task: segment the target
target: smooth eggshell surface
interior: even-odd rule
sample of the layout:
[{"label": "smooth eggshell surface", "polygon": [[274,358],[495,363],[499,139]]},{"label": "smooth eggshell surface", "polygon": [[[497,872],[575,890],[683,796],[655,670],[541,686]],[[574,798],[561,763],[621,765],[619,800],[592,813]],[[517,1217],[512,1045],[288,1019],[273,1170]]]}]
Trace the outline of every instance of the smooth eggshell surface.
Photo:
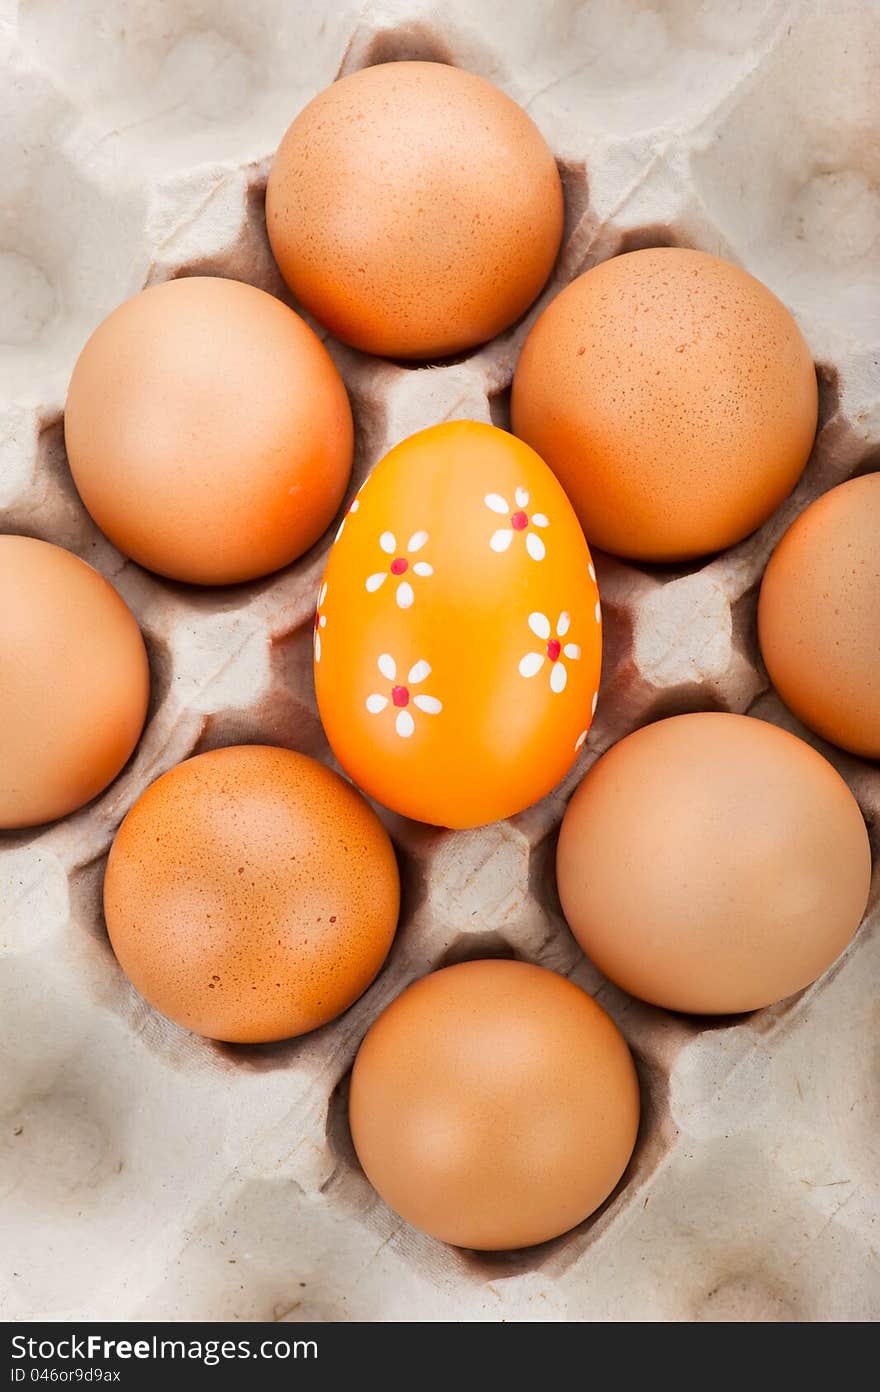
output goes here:
[{"label": "smooth eggshell surface", "polygon": [[461,351],[491,338],[518,318],[535,298],[552,270],[563,231],[563,194],[554,157],[535,124],[522,108],[484,78],[441,63],[396,62],[366,68],[336,82],[305,107],[285,135],[269,176],[266,205],[268,235],[283,276],[301,303],[338,337],[368,352],[400,358],[437,357]]},{"label": "smooth eggshell surface", "polygon": [[350,1120],[355,1149],[368,1178],[385,1201],[408,1222],[439,1239],[463,1247],[492,1250],[530,1246],[567,1231],[591,1214],[613,1190],[630,1159],[639,1126],[639,1087],[629,1048],[613,1022],[585,992],[564,977],[528,963],[493,960],[468,962],[436,972],[412,985],[387,1008],[368,1032],[355,1061],[350,1090]]},{"label": "smooth eggshell surface", "polygon": [[149,698],[149,669],[146,651],[136,620],[114,588],[88,564],[60,547],[22,535],[0,536],[0,829],[38,825],[72,812],[100,793],[125,765],[142,731]]},{"label": "smooth eggshell surface", "polygon": [[638,730],[617,744],[594,765],[572,798],[562,824],[557,853],[558,886],[564,914],[584,952],[613,981],[637,997],[670,1009],[705,1014],[741,1012],[769,1005],[808,985],[832,964],[854,935],[866,906],[871,874],[870,848],[862,814],[846,783],[816,750],[772,724],[733,714],[699,713],[663,720]]},{"label": "smooth eggshell surface", "polygon": [[261,1042],[299,1035],[336,1017],[357,999],[379,972],[393,940],[399,908],[399,877],[393,848],[385,829],[357,791],[326,767],[296,752],[264,746],[234,746],[199,755],[171,769],[147,789],[123,821],[111,850],[104,884],[104,906],[110,940],[120,964],[139,992],[164,1015],[199,1034],[234,1042]]},{"label": "smooth eggshell surface", "polygon": [[118,307],[93,333],[74,368],[65,411],[65,437],[72,475],[85,505],[100,528],[119,549],[149,569],[174,579],[207,585],[233,583],[261,576],[284,566],[306,551],[329,525],[347,487],[353,454],[353,425],[345,387],[321,341],[296,313],[265,292],[234,280],[194,276],[151,287]]},{"label": "smooth eggshell surface", "polygon": [[515,374],[511,404],[513,430],[534,447],[556,473],[571,498],[590,543],[619,556],[665,563],[698,556],[732,545],[763,523],[793,488],[810,454],[817,423],[817,380],[810,352],[790,312],[765,286],[738,267],[698,251],[655,247],[609,259],[570,283],[542,313],[527,338]]},{"label": "smooth eggshell surface", "polygon": [[331,552],[318,600],[315,643],[315,681],[320,714],[333,751],[344,769],[371,796],[403,815],[448,827],[470,827],[514,814],[543,797],[570,768],[585,737],[597,699],[601,660],[601,616],[594,570],[579,524],[557,480],[529,447],[493,425],[462,421],[429,428],[406,439],[379,462],[353,503]]},{"label": "smooth eggshell surface", "polygon": [[843,483],[815,501],[800,515],[777,546],[763,578],[758,613],[760,646],[771,679],[789,708],[810,728],[842,748],[869,758],[880,759],[880,472]]}]

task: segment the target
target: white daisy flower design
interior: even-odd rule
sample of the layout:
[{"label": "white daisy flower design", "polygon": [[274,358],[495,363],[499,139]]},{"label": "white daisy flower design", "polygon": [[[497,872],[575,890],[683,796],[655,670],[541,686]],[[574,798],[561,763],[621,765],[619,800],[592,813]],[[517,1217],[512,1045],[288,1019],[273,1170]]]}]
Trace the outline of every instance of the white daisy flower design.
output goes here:
[{"label": "white daisy flower design", "polygon": [[565,689],[567,681],[567,670],[562,658],[573,662],[581,657],[580,645],[564,641],[570,629],[570,614],[564,610],[559,616],[553,637],[549,618],[541,612],[533,612],[528,619],[528,625],[533,634],[544,644],[544,651],[531,651],[525,654],[519,664],[519,672],[523,677],[530,678],[536,675],[548,660],[550,664],[550,688],[555,693],[560,693]]},{"label": "white daisy flower design", "polygon": [[396,536],[390,531],[383,532],[379,539],[380,548],[390,560],[386,568],[369,575],[364,585],[369,593],[375,592],[382,586],[389,575],[398,579],[395,596],[398,607],[405,609],[411,608],[415,597],[413,587],[407,575],[426,577],[433,575],[433,567],[422,559],[413,562],[410,558],[422,550],[429,538],[426,531],[420,530],[413,533],[406,545],[405,554],[400,553]]},{"label": "white daisy flower design", "polygon": [[[574,746],[575,754],[579,753],[585,743],[588,733],[588,729],[584,729],[578,736]],[[593,695],[591,705],[591,719],[595,717],[598,701],[598,690]]]},{"label": "white daisy flower design", "polygon": [[321,586],[317,601],[314,623],[314,656],[316,662],[320,662],[322,649],[322,630],[327,626],[327,615],[321,610],[327,596],[327,582],[325,581]]},{"label": "white daisy flower design", "polygon": [[508,525],[497,529],[490,538],[490,548],[497,553],[504,553],[510,546],[516,533],[524,533],[526,549],[532,560],[541,561],[546,553],[545,543],[534,528],[543,529],[549,526],[549,519],[542,513],[528,513],[530,495],[526,489],[519,487],[515,491],[515,505],[512,509],[506,499],[499,494],[491,493],[484,497],[485,506],[498,516],[507,516]]},{"label": "white daisy flower design", "polygon": [[380,673],[391,685],[387,693],[378,692],[370,694],[366,700],[366,708],[371,715],[378,715],[389,706],[396,711],[395,722],[395,731],[402,739],[411,737],[415,729],[415,722],[410,706],[430,716],[442,712],[442,702],[435,697],[420,693],[412,694],[409,687],[419,685],[431,674],[431,667],[424,659],[417,661],[408,671],[405,684],[397,684],[397,665],[393,657],[387,653],[379,656],[377,666]]},{"label": "white daisy flower design", "polygon": [[334,540],[337,542],[342,535],[348,518],[359,510],[360,504],[359,498],[355,496],[342,518]]}]

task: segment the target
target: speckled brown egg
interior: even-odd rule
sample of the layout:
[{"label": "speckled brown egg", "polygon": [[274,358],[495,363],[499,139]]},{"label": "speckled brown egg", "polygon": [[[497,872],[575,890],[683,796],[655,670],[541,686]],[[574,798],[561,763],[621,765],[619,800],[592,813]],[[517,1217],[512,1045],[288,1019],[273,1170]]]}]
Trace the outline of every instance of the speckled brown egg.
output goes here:
[{"label": "speckled brown egg", "polygon": [[854,753],[880,760],[880,472],[840,484],[809,506],[786,532],[771,559],[763,579],[758,612],[760,648],[770,676],[783,700],[804,723],[825,738]]},{"label": "speckled brown egg", "polygon": [[84,504],[100,528],[121,551],[149,569],[176,580],[205,585],[224,585],[261,577],[293,561],[316,541],[335,515],[350,477],[353,449],[353,425],[346,390],[332,359],[312,329],[280,300],[248,284],[218,277],[187,277],[151,287],[122,304],[99,325],[82,350],[71,379],[65,413],[65,438],[72,475]]},{"label": "speckled brown egg", "polygon": [[234,746],[199,755],[169,770],[145,791],[123,821],[110,852],[104,886],[104,906],[109,937],[121,966],[139,992],[161,1012],[184,1027],[212,1038],[235,1042],[263,1042],[302,1034],[336,1017],[359,997],[381,968],[394,936],[399,908],[399,879],[394,851],[387,833],[357,790],[323,765],[290,750],[261,746]]},{"label": "speckled brown egg", "polygon": [[552,1238],[581,1222],[607,1198],[623,1174],[635,1143],[639,1119],[639,1087],[629,1050],[617,1027],[593,999],[567,979],[536,965],[504,960],[466,962],[429,975],[405,990],[373,1024],[358,1053],[351,1081],[350,1118],[353,1141],[366,1175],[385,1201],[408,1222],[439,1239],[459,1246],[490,1250],[528,1246]]},{"label": "speckled brown egg", "polygon": [[563,194],[554,158],[538,129],[526,112],[495,86],[477,75],[437,62],[396,62],[370,67],[343,78],[316,97],[293,122],[279,148],[268,181],[266,211],[269,239],[283,276],[303,306],[344,341],[371,353],[404,358],[431,358],[459,352],[491,338],[518,318],[535,298],[550,274],[563,232]]},{"label": "speckled brown egg", "polygon": [[697,713],[660,720],[624,738],[594,765],[572,798],[562,823],[557,852],[558,889],[565,916],[584,952],[614,982],[637,997],[670,1009],[703,1014],[742,1012],[769,1005],[807,986],[831,965],[855,934],[865,909],[872,874],[868,834],[858,804],[840,775],[814,748],[770,723],[730,713]]},{"label": "speckled brown egg", "polygon": [[596,266],[569,285],[541,314],[527,338],[515,374],[511,404],[513,429],[553,468],[573,502],[588,542],[615,554],[644,561],[673,562],[709,553],[733,544],[762,524],[794,486],[809,456],[817,423],[817,382],[810,352],[790,312],[765,286],[738,267],[698,251],[656,247],[623,255]]},{"label": "speckled brown egg", "polygon": [[138,623],[118,593],[97,571],[66,549],[26,536],[0,535],[0,830],[36,825],[68,814],[91,800],[115,778],[131,755],[143,727],[149,698],[149,666]]}]

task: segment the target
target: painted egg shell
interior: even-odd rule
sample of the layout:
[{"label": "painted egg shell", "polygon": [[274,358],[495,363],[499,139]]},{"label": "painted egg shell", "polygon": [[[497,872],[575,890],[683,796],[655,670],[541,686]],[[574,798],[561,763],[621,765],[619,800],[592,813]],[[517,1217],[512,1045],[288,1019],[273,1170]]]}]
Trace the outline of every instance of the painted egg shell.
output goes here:
[{"label": "painted egg shell", "polygon": [[452,828],[472,827],[514,814],[540,799],[561,779],[576,758],[595,709],[601,665],[601,618],[596,580],[588,548],[568,499],[552,473],[530,446],[492,425],[460,420],[423,430],[398,444],[376,467],[350,507],[330,554],[319,596],[315,633],[315,679],[319,709],[330,744],[341,765],[368,794],[403,815]]}]

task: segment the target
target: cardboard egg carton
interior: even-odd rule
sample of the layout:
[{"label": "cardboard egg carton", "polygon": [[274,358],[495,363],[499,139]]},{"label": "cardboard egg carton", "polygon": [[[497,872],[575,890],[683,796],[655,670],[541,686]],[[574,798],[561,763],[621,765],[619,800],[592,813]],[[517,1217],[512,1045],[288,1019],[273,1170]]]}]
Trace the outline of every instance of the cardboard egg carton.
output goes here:
[{"label": "cardboard egg carton", "polygon": [[[0,1208],[3,1319],[853,1320],[878,1317],[876,985],[880,954],[877,878],[865,922],[845,956],[814,987],[774,1008],[720,1021],[673,1016],[623,996],[582,957],[561,917],[553,873],[555,837],[568,795],[597,755],[633,728],[662,715],[703,708],[748,712],[805,736],[841,769],[873,829],[880,813],[880,772],[810,737],[772,694],[756,647],[755,608],[763,566],[786,526],[818,493],[880,463],[876,241],[880,229],[875,86],[880,51],[871,7],[852,0],[644,7],[629,0],[598,6],[497,6],[483,0],[402,0],[373,4],[220,0],[214,5],[3,0],[0,36],[2,162],[0,528],[55,540],[97,566],[118,588],[141,622],[152,660],[152,699],[146,731],[128,767],[96,802],[54,826],[0,836],[0,1008],[6,1065],[0,1073]],[[392,444],[424,425],[465,416],[506,425],[509,382],[522,341],[541,304],[596,260],[646,244],[692,245],[739,262],[766,281],[794,311],[818,362],[822,418],[814,452],[796,492],[755,536],[706,563],[660,570],[597,557],[605,620],[605,665],[598,716],[575,770],[549,798],[508,822],[454,834],[383,815],[401,856],[404,896],[400,930],[384,972],[342,1019],[300,1040],[258,1047],[221,1046],[188,1034],[154,1013],[127,984],[110,950],[99,905],[106,852],[122,816],[152,779],[189,754],[232,742],[279,742],[333,763],[317,717],[312,684],[310,618],[331,532],[292,568],[259,583],[205,592],[160,580],[124,559],[99,533],[78,501],[66,464],[61,414],[69,371],[87,335],[118,302],[149,283],[196,272],[243,278],[289,300],[266,246],[262,201],[271,153],[296,110],[340,72],[399,57],[449,60],[490,77],[530,110],[557,154],[567,193],[567,234],[554,278],[527,319],[484,348],[444,365],[401,367],[328,343],[350,390],[359,436],[351,493]],[[354,1158],[345,1115],[348,1071],[368,1023],[411,980],[446,963],[484,954],[515,954],[570,975],[604,1003],[633,1046],[643,1087],[643,1122],[631,1166],[605,1207],[569,1235],[522,1253],[483,1255],[450,1249],[409,1229],[373,1194]]]}]

